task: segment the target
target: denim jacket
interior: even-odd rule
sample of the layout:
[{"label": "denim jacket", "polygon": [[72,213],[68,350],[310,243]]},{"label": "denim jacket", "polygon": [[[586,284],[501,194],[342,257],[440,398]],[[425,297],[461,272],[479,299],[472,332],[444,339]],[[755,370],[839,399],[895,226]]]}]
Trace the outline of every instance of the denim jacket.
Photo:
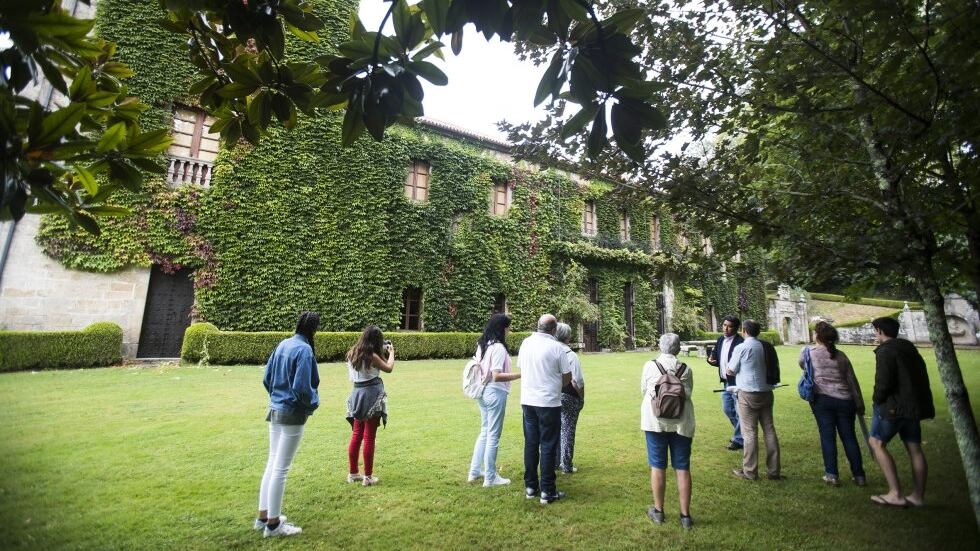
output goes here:
[{"label": "denim jacket", "polygon": [[318,370],[312,348],[305,337],[297,334],[280,342],[270,357],[266,366],[263,383],[270,396],[270,409],[281,412],[311,415],[319,405],[318,391],[319,379]]}]

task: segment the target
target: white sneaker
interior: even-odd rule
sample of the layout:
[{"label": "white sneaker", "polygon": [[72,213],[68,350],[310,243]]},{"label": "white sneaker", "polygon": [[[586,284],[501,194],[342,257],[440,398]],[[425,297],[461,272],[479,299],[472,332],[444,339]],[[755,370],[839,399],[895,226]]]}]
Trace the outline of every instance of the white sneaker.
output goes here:
[{"label": "white sneaker", "polygon": [[378,477],[370,476],[365,475],[362,480],[362,486],[372,486],[377,484],[381,481]]},{"label": "white sneaker", "polygon": [[301,533],[303,531],[300,527],[281,521],[279,525],[274,530],[270,530],[268,526],[264,529],[263,538],[276,537],[282,537],[294,535]]},{"label": "white sneaker", "polygon": [[[266,523],[262,521],[257,518],[253,525],[253,530],[264,530],[266,526]],[[286,516],[282,515],[284,516],[280,516],[280,522],[286,522]]]},{"label": "white sneaker", "polygon": [[348,474],[347,479],[347,483],[352,483],[362,481],[364,477],[359,474],[356,473],[352,474]]},{"label": "white sneaker", "polygon": [[483,484],[483,487],[489,487],[509,485],[511,483],[511,479],[504,478],[498,475],[492,479],[486,479]]},{"label": "white sneaker", "polygon": [[482,473],[477,475],[470,474],[468,475],[467,480],[468,483],[472,483],[478,480],[479,479],[484,477],[484,473],[483,475]]}]

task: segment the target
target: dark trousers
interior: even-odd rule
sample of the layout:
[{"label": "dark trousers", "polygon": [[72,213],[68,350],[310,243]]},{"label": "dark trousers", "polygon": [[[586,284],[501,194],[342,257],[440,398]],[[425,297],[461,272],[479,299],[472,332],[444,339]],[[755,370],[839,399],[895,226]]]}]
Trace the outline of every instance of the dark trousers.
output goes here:
[{"label": "dark trousers", "polygon": [[831,475],[838,476],[837,435],[839,434],[853,477],[864,477],[863,461],[854,426],[856,415],[856,406],[854,400],[843,400],[820,394],[816,394],[815,399],[810,405],[819,430],[825,473]]},{"label": "dark trousers", "polygon": [[[525,442],[524,449],[524,458],[525,470],[524,477],[525,487],[551,495],[556,494],[556,477],[554,468],[559,447],[561,428],[561,407],[542,407],[522,405],[523,415],[523,426]],[[540,465],[540,484],[538,473]]]}]

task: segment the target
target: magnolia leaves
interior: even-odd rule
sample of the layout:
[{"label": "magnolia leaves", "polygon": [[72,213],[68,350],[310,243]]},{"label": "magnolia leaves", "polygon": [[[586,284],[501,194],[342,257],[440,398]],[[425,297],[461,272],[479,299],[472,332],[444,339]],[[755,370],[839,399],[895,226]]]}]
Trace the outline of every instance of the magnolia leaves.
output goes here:
[{"label": "magnolia leaves", "polygon": [[[162,173],[164,169],[157,159],[171,142],[167,131],[142,132],[138,123],[139,116],[148,107],[129,95],[122,81],[133,74],[127,66],[114,60],[116,45],[89,36],[94,21],[77,19],[61,9],[57,2],[6,2],[0,12],[0,27],[8,31],[12,45],[0,54],[0,133],[3,137],[2,181],[0,185],[0,219],[19,219],[27,212],[64,214],[74,224],[94,234],[100,233],[97,217],[126,215],[128,210],[106,204],[114,190],[120,187],[137,190],[143,182],[143,172]],[[66,98],[58,107],[21,95],[27,86],[43,77]]]}]

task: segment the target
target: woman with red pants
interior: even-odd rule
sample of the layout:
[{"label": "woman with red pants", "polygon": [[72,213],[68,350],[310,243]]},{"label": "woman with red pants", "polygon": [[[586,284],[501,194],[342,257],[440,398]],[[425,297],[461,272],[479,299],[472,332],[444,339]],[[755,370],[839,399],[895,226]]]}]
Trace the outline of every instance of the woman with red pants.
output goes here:
[{"label": "woman with red pants", "polygon": [[[379,479],[373,475],[373,466],[376,433],[379,423],[387,423],[387,398],[380,372],[392,373],[395,362],[394,349],[390,341],[384,341],[382,332],[378,326],[371,325],[364,330],[356,343],[347,353],[347,365],[350,379],[353,383],[353,388],[347,402],[347,420],[351,423],[353,431],[348,450],[349,466],[348,483],[361,481],[364,487],[379,483]],[[363,453],[364,473],[360,474],[358,460],[363,443]]]}]

